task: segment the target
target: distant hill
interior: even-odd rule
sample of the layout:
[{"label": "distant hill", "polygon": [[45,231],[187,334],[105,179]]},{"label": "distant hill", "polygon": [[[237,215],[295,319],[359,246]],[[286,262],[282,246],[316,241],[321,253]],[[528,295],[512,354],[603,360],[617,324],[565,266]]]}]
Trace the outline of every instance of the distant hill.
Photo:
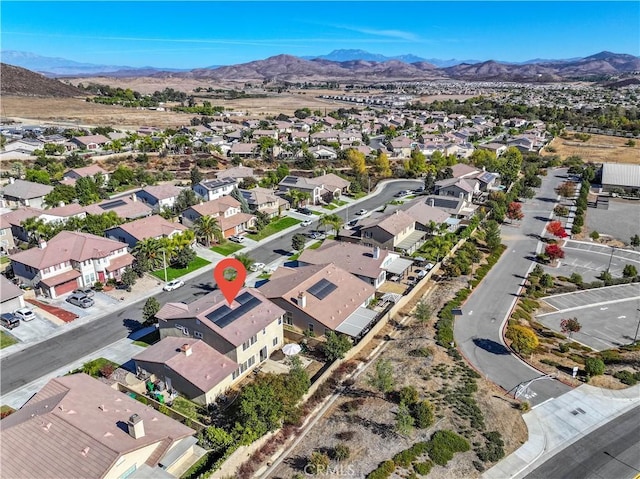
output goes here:
[{"label": "distant hill", "polygon": [[73,86],[61,82],[57,80],[48,78],[42,75],[20,67],[0,63],[0,76],[2,80],[0,83],[0,95],[10,95],[44,97],[72,97],[85,95],[85,93]]},{"label": "distant hill", "polygon": [[358,49],[341,49],[333,51],[326,55],[308,56],[299,57],[310,60],[321,59],[338,62],[342,62],[358,60],[381,62],[386,62],[392,60],[398,60],[407,63],[413,63],[424,62],[429,63],[438,67],[446,67],[456,65],[462,63],[479,63],[481,60],[460,60],[454,59],[444,60],[435,58],[427,59],[411,54],[392,56],[386,56],[381,54],[377,54]]}]

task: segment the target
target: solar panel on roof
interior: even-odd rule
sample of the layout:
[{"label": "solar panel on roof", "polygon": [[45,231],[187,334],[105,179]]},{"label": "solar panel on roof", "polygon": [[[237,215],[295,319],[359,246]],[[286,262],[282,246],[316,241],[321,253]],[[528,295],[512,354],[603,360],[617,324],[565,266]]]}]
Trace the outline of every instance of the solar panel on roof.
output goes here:
[{"label": "solar panel on roof", "polygon": [[295,183],[297,182],[297,178],[293,177],[285,177],[282,181],[282,183]]},{"label": "solar panel on roof", "polygon": [[117,200],[99,205],[101,209],[105,210],[109,210],[115,208],[126,205],[127,204],[125,201],[121,200]]},{"label": "solar panel on roof", "polygon": [[251,294],[246,292],[237,297],[235,301],[240,304],[237,308],[232,309],[225,305],[218,308],[205,316],[220,328],[224,328],[253,309],[262,302]]},{"label": "solar panel on roof", "polygon": [[307,291],[314,296],[320,300],[324,299],[326,297],[334,291],[337,287],[336,285],[327,280],[323,278],[319,281],[310,287]]}]

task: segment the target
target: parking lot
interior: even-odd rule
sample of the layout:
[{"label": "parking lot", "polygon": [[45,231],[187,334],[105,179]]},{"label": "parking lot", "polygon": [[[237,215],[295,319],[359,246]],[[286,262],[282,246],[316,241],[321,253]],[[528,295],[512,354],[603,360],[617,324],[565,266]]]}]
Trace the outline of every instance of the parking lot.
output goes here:
[{"label": "parking lot", "polygon": [[640,202],[636,201],[624,200],[612,198],[609,202],[609,210],[588,208],[586,215],[586,224],[588,232],[596,231],[601,234],[609,235],[629,245],[631,235],[640,234]]},{"label": "parking lot", "polygon": [[595,281],[602,271],[608,270],[613,277],[621,277],[625,265],[632,264],[640,271],[640,252],[627,249],[614,248],[596,243],[584,242],[568,240],[564,246],[565,257],[558,267],[544,266],[546,272],[555,276],[562,276],[569,277],[574,273],[580,274],[585,282]]},{"label": "parking lot", "polygon": [[640,285],[623,285],[552,296],[542,299],[547,303],[560,311],[537,316],[537,320],[554,331],[561,332],[560,322],[564,319],[577,318],[582,327],[581,331],[573,334],[572,339],[589,346],[598,351],[605,349],[614,348],[633,342],[640,319]]}]

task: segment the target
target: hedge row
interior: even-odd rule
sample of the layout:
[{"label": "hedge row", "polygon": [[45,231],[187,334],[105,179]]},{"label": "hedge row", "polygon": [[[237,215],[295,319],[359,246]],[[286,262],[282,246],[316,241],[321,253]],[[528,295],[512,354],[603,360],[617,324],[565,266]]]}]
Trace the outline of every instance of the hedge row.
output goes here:
[{"label": "hedge row", "polygon": [[589,191],[590,185],[588,181],[584,180],[583,179],[580,191],[579,196],[576,202],[577,207],[572,229],[572,234],[578,234],[582,231],[582,227],[584,224],[584,216],[587,205],[587,199]]},{"label": "hedge row", "polygon": [[[452,300],[445,304],[438,314],[438,320],[436,324],[436,341],[441,347],[449,348],[454,341],[453,330],[453,325],[454,319],[453,310],[460,307],[471,293],[471,289],[465,288],[456,293],[455,297]],[[479,267],[476,271],[474,279],[470,283],[472,287],[477,286],[495,264],[506,249],[506,245],[501,245],[487,257],[487,263]]]}]

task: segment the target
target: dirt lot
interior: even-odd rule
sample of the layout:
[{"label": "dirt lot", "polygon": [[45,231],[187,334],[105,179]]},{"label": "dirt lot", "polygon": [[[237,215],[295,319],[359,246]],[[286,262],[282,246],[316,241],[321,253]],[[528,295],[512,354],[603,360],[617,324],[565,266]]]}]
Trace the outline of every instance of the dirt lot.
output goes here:
[{"label": "dirt lot", "polygon": [[[411,322],[399,329],[397,336],[388,342],[380,357],[389,360],[394,367],[395,389],[411,385],[416,388],[421,399],[429,399],[436,407],[436,422],[430,429],[415,429],[407,438],[394,431],[397,402],[388,397],[383,397],[367,384],[367,373],[360,375],[357,380],[314,427],[271,477],[276,478],[288,478],[302,472],[312,451],[329,449],[339,443],[348,444],[352,454],[344,464],[352,467],[356,477],[364,477],[381,463],[418,441],[428,440],[435,430],[450,429],[466,437],[472,445],[472,450],[455,456],[446,467],[435,466],[428,476],[434,478],[478,477],[480,474],[471,462],[479,460],[473,450],[484,443],[479,431],[483,428],[472,422],[480,416],[484,416],[484,430],[500,432],[505,442],[505,453],[509,454],[516,449],[527,439],[527,429],[514,403],[491,384],[480,378],[474,379],[478,389],[472,396],[480,412],[472,412],[474,408],[465,409],[458,400],[463,395],[458,388],[475,375],[462,360],[453,358],[443,349],[436,346],[433,339],[435,332],[433,325],[426,327]],[[438,287],[427,299],[436,311],[451,297],[454,287]],[[427,357],[414,355],[419,348],[429,348],[431,354]],[[389,326],[379,334],[381,338],[394,330]],[[402,469],[397,469],[392,477],[397,478]],[[345,441],[345,433],[352,438]]]},{"label": "dirt lot", "polygon": [[636,147],[624,146],[629,139],[625,138],[592,134],[589,140],[585,142],[572,138],[571,135],[567,139],[556,137],[550,144],[556,151],[552,153],[543,150],[545,155],[560,155],[563,160],[569,156],[576,155],[581,157],[586,162],[602,163],[603,162],[640,164],[640,141],[636,141]]}]

